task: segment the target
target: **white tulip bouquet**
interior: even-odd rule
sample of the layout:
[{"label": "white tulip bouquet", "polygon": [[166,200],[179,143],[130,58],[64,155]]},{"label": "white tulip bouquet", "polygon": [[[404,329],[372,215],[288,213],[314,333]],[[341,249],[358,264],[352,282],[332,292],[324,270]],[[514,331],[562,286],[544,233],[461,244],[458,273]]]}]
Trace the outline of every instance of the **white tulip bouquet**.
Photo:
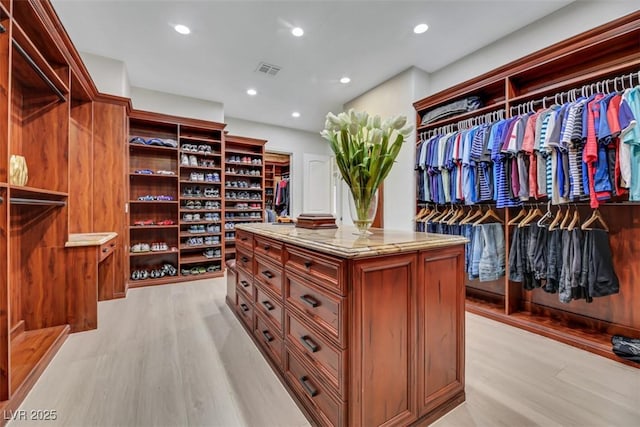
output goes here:
[{"label": "white tulip bouquet", "polygon": [[[413,130],[413,126],[407,123],[406,116],[397,116],[383,120],[378,116],[371,116],[365,112],[356,112],[352,109],[337,115],[329,112],[326,117],[325,128],[321,133],[322,137],[329,141],[336,158],[337,165],[344,180],[350,188],[357,214],[354,223],[362,232],[362,227],[369,228],[371,221],[367,219],[370,206],[376,191],[381,183],[388,175],[399,153],[403,143]],[[368,224],[358,223],[368,221]]]}]

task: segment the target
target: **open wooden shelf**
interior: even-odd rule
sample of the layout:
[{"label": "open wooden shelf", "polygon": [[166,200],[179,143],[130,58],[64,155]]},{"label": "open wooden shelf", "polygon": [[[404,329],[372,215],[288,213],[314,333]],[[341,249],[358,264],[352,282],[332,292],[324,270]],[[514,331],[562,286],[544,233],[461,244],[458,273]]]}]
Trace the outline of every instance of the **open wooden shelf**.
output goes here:
[{"label": "open wooden shelf", "polygon": [[197,136],[192,136],[180,134],[180,141],[186,140],[193,141],[197,141],[210,144],[220,144],[222,140],[217,140],[215,139]]},{"label": "open wooden shelf", "polygon": [[53,357],[64,341],[69,333],[70,329],[68,325],[61,325],[52,327],[21,332],[14,337],[11,341],[11,390],[12,394],[17,393],[19,388],[24,385],[30,388]]},{"label": "open wooden shelf", "polygon": [[227,176],[230,176],[246,178],[251,178],[260,179],[264,176],[260,175],[252,175],[233,173],[225,172],[226,177]]},{"label": "open wooden shelf", "polygon": [[208,248],[215,248],[220,247],[222,246],[221,242],[216,244],[204,244],[195,246],[193,245],[181,244],[180,247],[181,250],[195,250],[200,249],[200,250]]},{"label": "open wooden shelf", "polygon": [[180,150],[180,153],[183,154],[199,156],[216,157],[221,157],[221,153],[217,152],[195,152],[183,150]]},{"label": "open wooden shelf", "polygon": [[180,165],[180,168],[183,169],[203,170],[210,171],[215,171],[220,172],[222,168],[218,167],[210,167],[198,166]]},{"label": "open wooden shelf", "polygon": [[178,223],[173,225],[157,225],[139,226],[133,225],[128,227],[132,230],[136,230],[157,229],[170,229],[177,228],[179,227]]},{"label": "open wooden shelf", "polygon": [[180,276],[183,281],[198,280],[205,279],[209,279],[223,277],[224,275],[224,271],[220,270],[217,271],[204,273],[203,274],[191,275],[182,275]]},{"label": "open wooden shelf", "polygon": [[159,278],[155,278],[151,279],[152,278],[141,280],[133,280],[129,279],[128,283],[128,287],[131,288],[144,287],[149,286],[166,284],[175,283],[181,281],[181,277],[177,275],[175,276],[167,276]]},{"label": "open wooden shelf", "polygon": [[256,221],[260,221],[264,220],[260,217],[261,218],[256,218],[246,217],[244,218],[225,218],[225,221],[228,222],[243,222]]},{"label": "open wooden shelf", "polygon": [[132,204],[176,204],[180,203],[176,200],[170,201],[162,201],[156,200],[148,201],[134,200],[130,200],[129,203]]},{"label": "open wooden shelf", "polygon": [[436,128],[450,124],[456,123],[463,120],[479,116],[495,111],[503,110],[506,104],[504,101],[497,103],[488,105],[473,111],[466,113],[450,117],[440,120],[424,125],[420,125],[416,128],[418,132],[422,131]]},{"label": "open wooden shelf", "polygon": [[204,236],[202,237],[211,236],[220,236],[223,234],[219,232],[217,233],[206,233],[208,232],[202,233],[197,233],[181,232],[180,235],[181,238],[195,237]]},{"label": "open wooden shelf", "polygon": [[220,220],[214,221],[216,220],[210,220],[204,221],[206,220],[198,221],[182,221],[181,219],[180,224],[181,225],[188,225],[213,224],[221,224],[222,221]]},{"label": "open wooden shelf", "polygon": [[130,251],[129,256],[133,257],[146,256],[153,256],[169,254],[177,254],[180,252],[173,250],[168,250],[166,251],[158,251],[138,252],[131,252]]},{"label": "open wooden shelf", "polygon": [[219,261],[223,258],[220,257],[208,258],[203,255],[183,255],[180,259],[180,264],[209,263],[217,261]]},{"label": "open wooden shelf", "polygon": [[180,195],[180,199],[193,200],[213,201],[220,201],[223,199],[219,197],[214,197],[194,196],[186,196],[182,195],[181,197]]},{"label": "open wooden shelf", "polygon": [[[225,149],[225,153],[251,155],[257,157],[262,158],[262,153],[244,149],[230,148],[232,147],[226,147]],[[226,162],[229,163],[235,163],[233,162]]]},{"label": "open wooden shelf", "polygon": [[154,145],[146,145],[133,143],[129,143],[130,149],[134,149],[144,151],[164,153],[170,153],[174,155],[178,151],[177,148]]},{"label": "open wooden shelf", "polygon": [[59,200],[62,200],[68,197],[68,193],[55,191],[44,189],[24,186],[20,186],[10,185],[9,188],[11,197],[31,199]]},{"label": "open wooden shelf", "polygon": [[215,181],[217,182],[209,181],[196,181],[184,180],[180,180],[181,185],[182,184],[199,185],[221,185],[221,181]]}]

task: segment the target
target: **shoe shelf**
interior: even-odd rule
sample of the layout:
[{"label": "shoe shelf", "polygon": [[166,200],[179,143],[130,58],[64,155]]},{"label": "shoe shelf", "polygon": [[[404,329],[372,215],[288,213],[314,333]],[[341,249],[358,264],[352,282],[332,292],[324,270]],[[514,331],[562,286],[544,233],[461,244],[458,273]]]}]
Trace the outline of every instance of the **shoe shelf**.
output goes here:
[{"label": "shoe shelf", "polygon": [[212,220],[192,221],[188,221],[180,220],[180,225],[198,225],[205,224],[203,225],[210,224],[221,224],[221,220]]},{"label": "shoe shelf", "polygon": [[136,252],[130,252],[129,255],[132,256],[151,256],[169,254],[176,254],[179,252],[175,250],[167,250],[165,251],[156,251]]},{"label": "shoe shelf", "polygon": [[169,153],[173,154],[177,153],[178,149],[177,148],[169,147],[154,145],[146,145],[134,143],[129,143],[130,150],[146,152]]},{"label": "shoe shelf", "polygon": [[183,238],[196,237],[217,236],[221,236],[222,234],[221,232],[213,233],[203,232],[205,233],[198,233],[180,232],[180,237]]},{"label": "shoe shelf", "polygon": [[195,245],[181,244],[180,246],[180,250],[200,250],[208,248],[215,248],[220,247],[223,245],[221,243],[218,243],[214,244],[209,244]]},{"label": "shoe shelf", "polygon": [[180,166],[181,169],[200,170],[207,170],[220,172],[222,168],[218,167],[196,166],[182,165],[181,165]]},{"label": "shoe shelf", "polygon": [[184,180],[180,180],[181,185],[182,184],[201,185],[220,185],[221,183],[221,181],[198,181]]},{"label": "shoe shelf", "polygon": [[[239,213],[246,212],[258,212],[262,211],[262,208],[254,208],[238,209],[228,208],[227,207],[226,212],[231,212],[236,213],[241,212]],[[258,203],[260,202],[256,202],[254,203]]]},{"label": "shoe shelf", "polygon": [[245,178],[254,179],[261,179],[262,177],[262,175],[252,175],[233,173],[225,172],[225,175],[228,176],[240,177]]},{"label": "shoe shelf", "polygon": [[180,276],[176,275],[177,276],[167,276],[159,278],[151,278],[135,280],[130,279],[128,286],[131,288],[143,287],[150,286],[167,284],[174,283],[179,280]]},{"label": "shoe shelf", "polygon": [[186,142],[190,141],[197,142],[201,142],[209,144],[221,144],[221,140],[220,139],[216,139],[205,137],[200,136],[182,135],[181,133],[180,138],[181,142]]},{"label": "shoe shelf", "polygon": [[188,254],[190,255],[181,255],[180,260],[180,264],[184,264],[205,263],[219,261],[223,258],[217,257],[209,258],[203,255],[194,255]]},{"label": "shoe shelf", "polygon": [[244,217],[246,218],[226,218],[225,221],[228,222],[241,222],[258,221],[262,221],[262,217],[258,218]]},{"label": "shoe shelf", "polygon": [[[258,153],[258,152],[247,149],[236,148],[227,146],[225,149],[225,153],[232,154],[241,154],[248,155],[261,158],[262,160],[263,155],[262,153]],[[234,163],[238,163],[239,162],[234,162]]]},{"label": "shoe shelf", "polygon": [[141,226],[131,225],[129,226],[130,230],[143,230],[164,229],[176,229],[180,226],[176,224],[172,225],[147,225]]},{"label": "shoe shelf", "polygon": [[209,152],[195,151],[197,152],[186,150],[180,150],[180,153],[183,154],[199,156],[214,157],[221,157],[221,153],[217,152]]},{"label": "shoe shelf", "polygon": [[225,201],[228,202],[242,202],[257,203],[261,203],[262,201],[262,199],[250,199],[226,198]]},{"label": "shoe shelf", "polygon": [[223,199],[219,197],[194,196],[187,196],[183,195],[179,198],[181,199],[194,200],[214,201],[220,201]]},{"label": "shoe shelf", "polygon": [[220,208],[216,209],[195,208],[187,208],[181,207],[180,212],[182,214],[195,212],[216,213],[221,213],[222,211]]},{"label": "shoe shelf", "polygon": [[163,174],[159,174],[155,173],[151,174],[140,174],[133,172],[128,175],[132,178],[143,178],[164,179],[177,179],[178,177],[177,175]]},{"label": "shoe shelf", "polygon": [[131,204],[162,204],[177,205],[179,202],[177,200],[169,201],[151,200],[151,201],[131,200],[128,202]]}]

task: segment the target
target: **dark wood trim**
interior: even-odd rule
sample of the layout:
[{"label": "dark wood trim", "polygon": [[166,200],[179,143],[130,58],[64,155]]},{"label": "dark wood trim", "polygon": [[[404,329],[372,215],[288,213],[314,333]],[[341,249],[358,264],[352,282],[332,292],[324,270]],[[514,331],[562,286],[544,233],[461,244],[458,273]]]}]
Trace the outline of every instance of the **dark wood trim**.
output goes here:
[{"label": "dark wood trim", "polygon": [[[262,139],[239,136],[235,135],[225,134],[225,143],[236,144],[254,146],[264,146],[267,142],[267,140]],[[259,155],[259,152],[254,154]]]},{"label": "dark wood trim", "polygon": [[132,109],[129,114],[129,119],[135,119],[163,124],[167,124],[196,127],[211,130],[217,130],[222,131],[226,126],[226,124],[203,120],[181,117],[172,115],[140,110]]},{"label": "dark wood trim", "polygon": [[640,17],[640,10],[615,20],[557,43],[471,79],[436,93],[414,103],[414,108],[419,111],[474,91],[490,84],[504,79],[533,67],[539,66],[562,57],[574,54],[578,50],[612,39],[628,32],[637,30]]}]

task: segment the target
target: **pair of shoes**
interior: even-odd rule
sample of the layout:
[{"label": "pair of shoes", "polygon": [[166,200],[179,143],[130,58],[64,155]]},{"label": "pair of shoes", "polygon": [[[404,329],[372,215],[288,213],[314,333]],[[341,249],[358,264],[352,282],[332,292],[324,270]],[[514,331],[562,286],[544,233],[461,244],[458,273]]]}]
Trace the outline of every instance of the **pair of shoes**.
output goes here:
[{"label": "pair of shoes", "polygon": [[210,233],[219,233],[220,231],[220,225],[210,224],[208,224],[207,227],[207,232]]},{"label": "pair of shoes", "polygon": [[203,246],[204,244],[204,238],[200,237],[190,237],[192,238],[188,238],[186,242],[185,242],[187,246]]},{"label": "pair of shoes", "polygon": [[636,339],[624,336],[618,335],[614,335],[611,340],[612,344],[612,349],[613,353],[622,358],[628,360],[640,363],[640,339]]},{"label": "pair of shoes", "polygon": [[151,245],[151,251],[156,252],[163,251],[167,251],[170,249],[169,248],[166,242],[153,242]]},{"label": "pair of shoes", "polygon": [[147,226],[154,225],[154,221],[150,219],[146,219],[148,220],[140,220],[134,221],[134,225],[137,226]]},{"label": "pair of shoes", "polygon": [[151,246],[147,243],[135,243],[131,248],[131,252],[134,253],[150,252],[151,250]]},{"label": "pair of shoes", "polygon": [[144,280],[148,278],[149,278],[149,274],[147,270],[134,270],[131,275],[131,279],[134,280]]},{"label": "pair of shoes", "polygon": [[137,169],[139,170],[135,170],[135,174],[149,175],[153,175],[154,172],[152,170],[148,169]]},{"label": "pair of shoes", "polygon": [[220,194],[218,189],[209,187],[206,187],[204,190],[204,196],[207,197],[216,198],[220,197]]},{"label": "pair of shoes", "polygon": [[190,233],[204,233],[205,231],[205,226],[203,225],[191,225],[187,231]]},{"label": "pair of shoes", "polygon": [[165,219],[157,222],[157,225],[174,225],[175,223],[174,221],[169,219]]},{"label": "pair of shoes", "polygon": [[211,273],[212,272],[219,271],[221,270],[221,266],[218,264],[211,264],[207,266],[207,272]]},{"label": "pair of shoes", "polygon": [[169,138],[165,138],[163,139],[159,138],[155,138],[145,139],[139,136],[132,136],[128,142],[132,144],[149,145],[155,145],[169,147],[173,148],[177,148],[177,141]]},{"label": "pair of shoes", "polygon": [[156,174],[161,175],[174,176],[175,174],[175,172],[174,171],[166,170],[158,170],[157,169]]},{"label": "pair of shoes", "polygon": [[220,239],[219,236],[208,236],[204,238],[204,244],[207,245],[217,245],[220,243]]}]

